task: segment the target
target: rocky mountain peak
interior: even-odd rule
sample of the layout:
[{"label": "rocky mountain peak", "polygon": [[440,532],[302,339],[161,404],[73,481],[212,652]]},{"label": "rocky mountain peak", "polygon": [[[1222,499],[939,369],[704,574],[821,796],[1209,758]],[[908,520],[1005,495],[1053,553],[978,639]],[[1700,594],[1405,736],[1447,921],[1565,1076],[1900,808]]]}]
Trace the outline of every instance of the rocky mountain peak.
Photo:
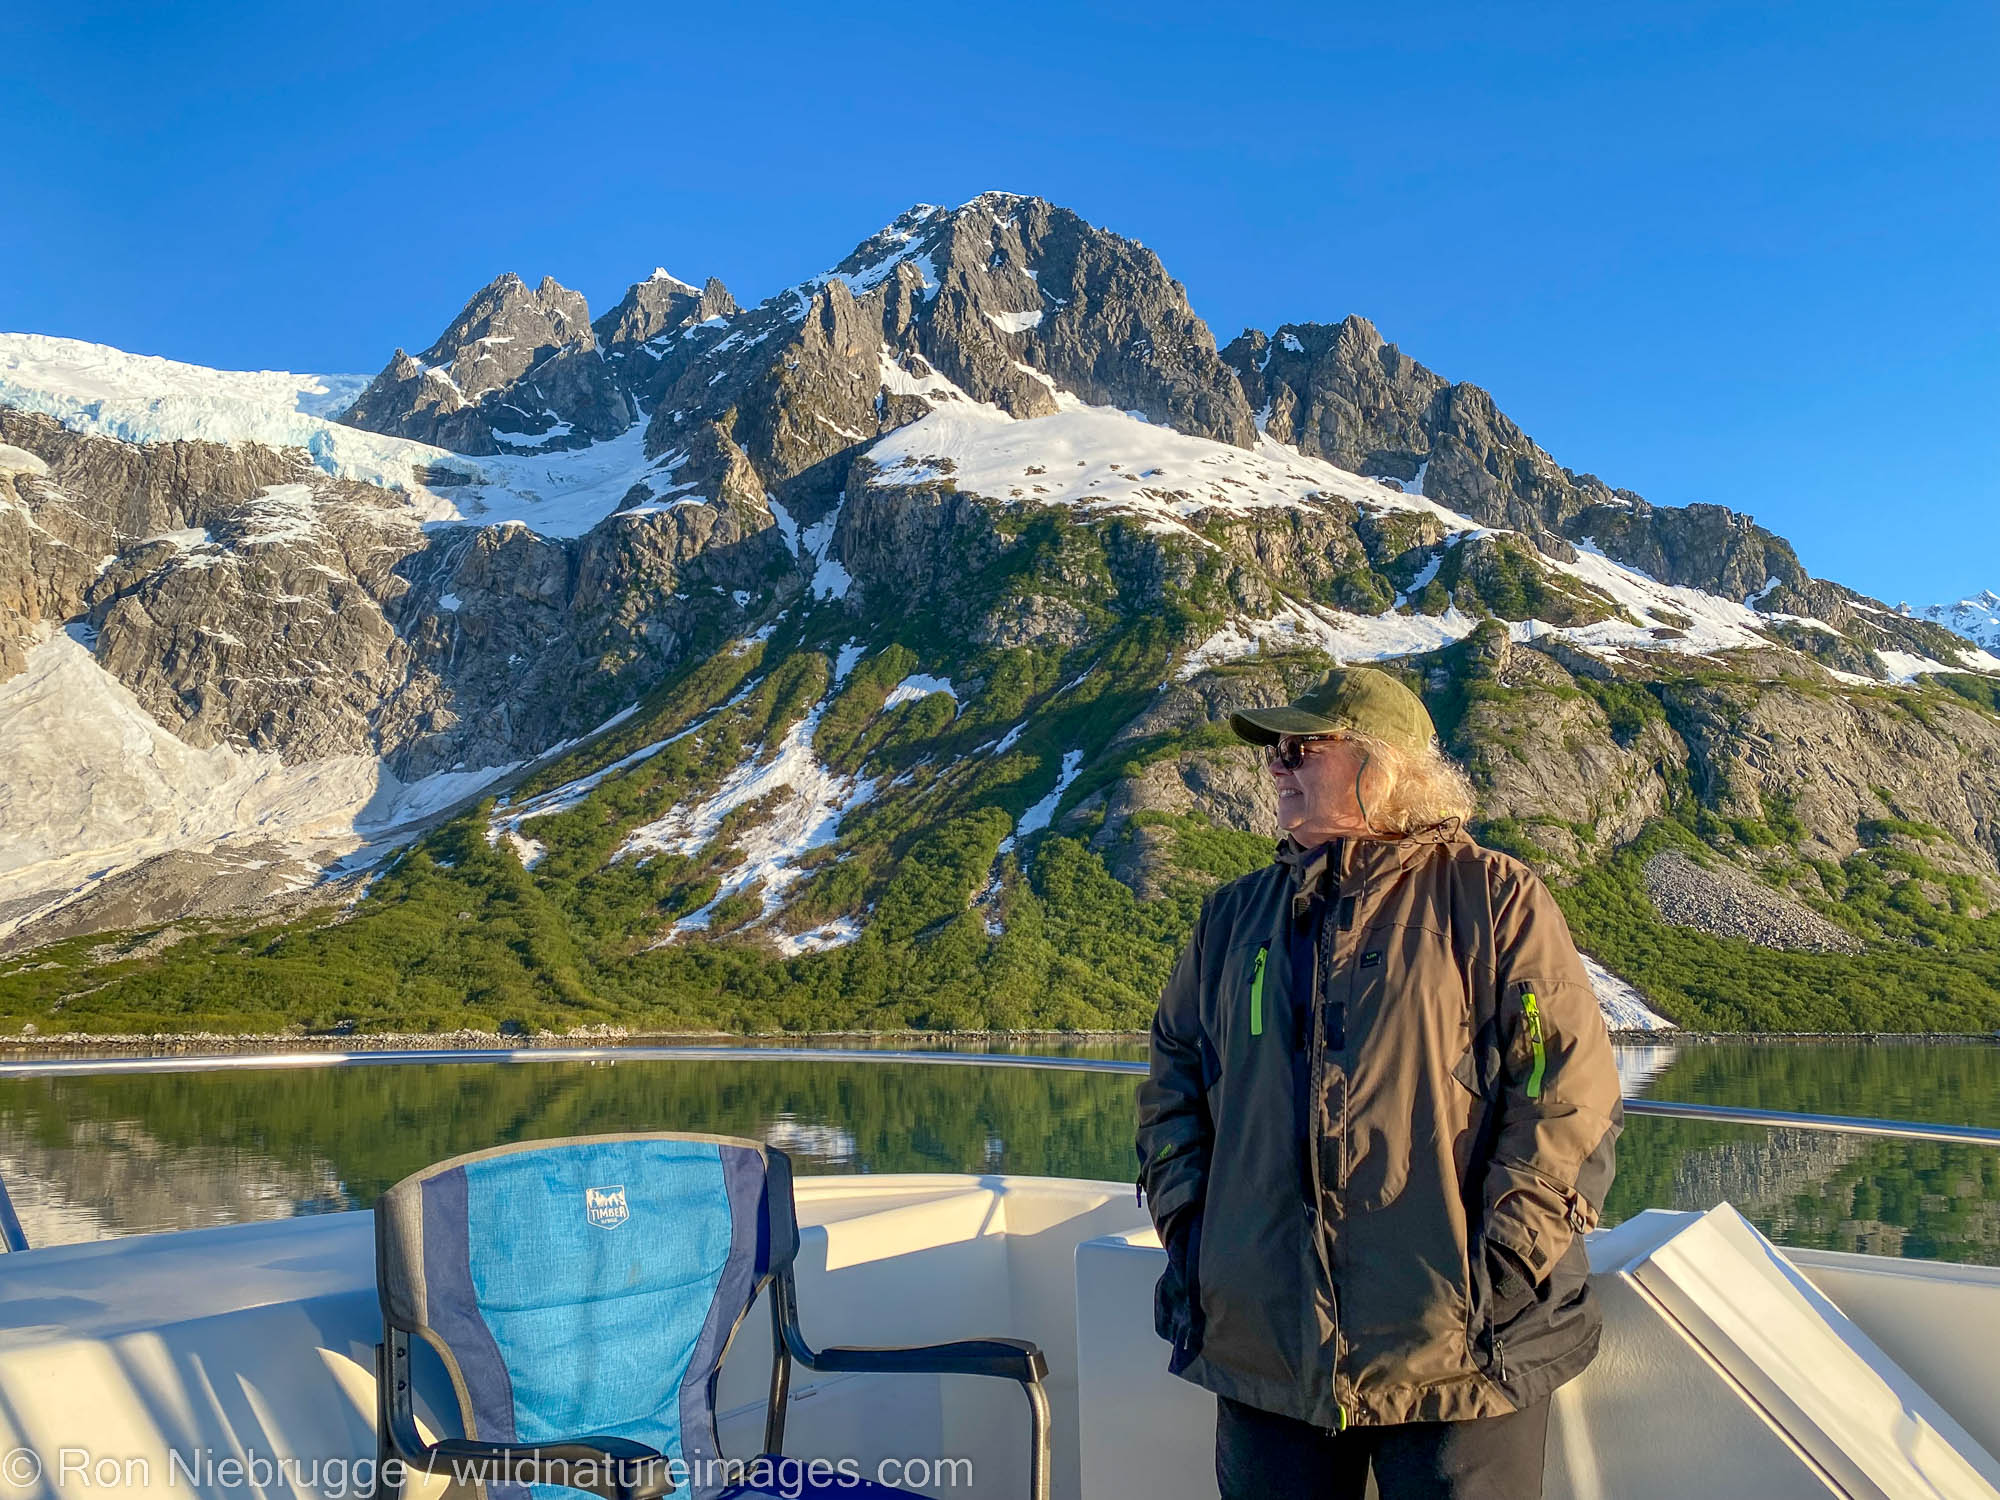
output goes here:
[{"label": "rocky mountain peak", "polygon": [[[918,204],[863,240],[833,267],[741,312],[704,316],[668,283],[635,288],[620,316],[598,324],[612,364],[640,406],[651,413],[646,446],[651,456],[688,455],[676,482],[708,497],[741,490],[746,473],[756,475],[748,494],[769,493],[808,522],[823,513],[845,486],[847,469],[864,445],[955,400],[989,404],[1021,419],[1054,414],[1065,397],[1125,410],[1192,435],[1250,447],[1257,435],[1242,390],[1216,354],[1213,338],[1153,253],[1036,197],[988,192],[953,210]],[[624,331],[636,334],[672,318],[675,326],[636,344]],[[712,454],[723,467],[704,473],[698,454]]]},{"label": "rocky mountain peak", "polygon": [[585,298],[546,275],[532,292],[518,275],[508,271],[479,291],[421,358],[435,366],[472,356],[462,378],[456,370],[453,377],[470,397],[494,387],[487,382],[510,379],[525,370],[538,350],[574,345],[594,348]]},{"label": "rocky mountain peak", "polygon": [[882,286],[893,302],[898,268],[908,268],[920,289],[907,319],[911,340],[928,365],[974,399],[993,403],[1019,417],[1053,412],[1058,389],[1091,404],[1119,407],[1193,435],[1250,447],[1256,431],[1242,392],[1218,358],[1212,333],[1189,307],[1185,290],[1147,249],[1038,197],[995,191],[981,194],[954,209],[917,204],[862,242],[835,267],[772,300],[795,322],[834,280],[858,298]]},{"label": "rocky mountain peak", "polygon": [[591,326],[604,355],[630,390],[635,374],[624,363],[638,356],[657,364],[662,352],[641,347],[712,319],[733,316],[739,308],[721,280],[710,276],[700,290],[658,267],[651,276],[629,287],[623,299]]},{"label": "rocky mountain peak", "polygon": [[1931,622],[1977,643],[1990,652],[2000,653],[2000,593],[1988,588],[1975,595],[1947,604],[1934,604],[1914,609],[1906,602],[1898,604],[1898,613],[1906,617]]},{"label": "rocky mountain peak", "polygon": [[582,446],[626,429],[633,419],[630,403],[604,368],[584,297],[547,276],[531,291],[517,274],[508,271],[482,288],[423,353],[413,359],[401,350],[339,419],[347,424],[473,454]]},{"label": "rocky mountain peak", "polygon": [[1245,448],[1255,442],[1250,406],[1217,353],[1214,336],[1153,252],[1137,242],[1092,225],[1073,212],[1031,196],[989,191],[944,216],[931,257],[939,280],[933,362],[956,380],[954,366],[985,343],[1005,351],[1009,362],[1026,363],[1087,403],[1138,411],[1150,421]]}]

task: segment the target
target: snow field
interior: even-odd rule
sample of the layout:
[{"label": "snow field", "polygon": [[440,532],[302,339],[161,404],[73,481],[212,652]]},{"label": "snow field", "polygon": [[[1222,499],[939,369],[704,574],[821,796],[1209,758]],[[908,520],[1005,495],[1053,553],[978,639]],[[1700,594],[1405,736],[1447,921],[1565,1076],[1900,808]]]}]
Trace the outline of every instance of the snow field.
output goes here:
[{"label": "snow field", "polygon": [[1437,649],[1469,635],[1479,622],[1453,608],[1440,616],[1388,613],[1371,617],[1346,613],[1313,602],[1285,599],[1282,610],[1267,619],[1235,619],[1190,651],[1174,675],[1184,681],[1215,665],[1264,650],[1317,648],[1338,662],[1372,661]]},{"label": "snow field", "polygon": [[885,436],[867,451],[882,485],[917,485],[948,477],[961,490],[1001,500],[1016,498],[1092,511],[1113,511],[1177,524],[1210,509],[1245,514],[1264,509],[1306,505],[1313,497],[1330,496],[1384,508],[1423,509],[1438,515],[1452,531],[1473,529],[1474,523],[1457,513],[1384,483],[1362,478],[1263,438],[1254,452],[1190,436],[1111,408],[1089,407],[1063,392],[1057,395],[1063,410],[1044,417],[1014,419],[995,407],[974,402],[940,377],[920,383],[885,360],[885,382],[892,369],[921,394],[956,396],[946,406]]}]

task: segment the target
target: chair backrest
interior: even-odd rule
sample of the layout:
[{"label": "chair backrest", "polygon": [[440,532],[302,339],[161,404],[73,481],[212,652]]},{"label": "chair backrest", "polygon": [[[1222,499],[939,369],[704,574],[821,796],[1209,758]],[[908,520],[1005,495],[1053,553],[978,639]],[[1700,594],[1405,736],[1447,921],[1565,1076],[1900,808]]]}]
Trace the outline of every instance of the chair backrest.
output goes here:
[{"label": "chair backrest", "polygon": [[773,1271],[789,1265],[798,1250],[788,1157],[748,1139],[673,1133],[638,1133],[528,1142],[463,1155],[431,1166],[390,1188],[376,1208],[378,1282],[386,1325],[421,1337],[440,1353],[456,1389],[466,1436],[492,1442],[544,1442],[599,1434],[628,1438],[692,1465],[718,1457],[713,1378],[734,1330]]}]

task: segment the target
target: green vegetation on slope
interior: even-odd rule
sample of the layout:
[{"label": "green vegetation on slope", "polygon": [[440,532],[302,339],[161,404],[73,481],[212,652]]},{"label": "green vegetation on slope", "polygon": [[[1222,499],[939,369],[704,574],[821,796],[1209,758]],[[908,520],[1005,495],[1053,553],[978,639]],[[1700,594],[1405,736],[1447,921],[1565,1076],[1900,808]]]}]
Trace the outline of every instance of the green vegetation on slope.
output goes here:
[{"label": "green vegetation on slope", "polygon": [[[1816,864],[1828,896],[1812,904],[1871,943],[1861,955],[1779,951],[1668,924],[1660,918],[1646,895],[1643,866],[1660,849],[1677,846],[1695,854],[1705,847],[1682,825],[1664,821],[1557,893],[1578,944],[1615,972],[1638,983],[1661,1011],[1689,1029],[1732,1032],[1927,1031],[1988,1033],[2000,1027],[2000,913],[1974,918],[1931,906],[1908,883],[1892,888],[1883,876],[1884,867],[1922,861],[1893,849],[1861,850],[1844,861]],[[1939,879],[1960,886],[1970,882],[1932,870]]]},{"label": "green vegetation on slope", "polygon": [[[353,908],[275,924],[197,924],[169,945],[77,939],[0,964],[0,1029],[58,1031],[498,1028],[520,1030],[1124,1029],[1142,1027],[1206,890],[1268,859],[1268,842],[1142,802],[1112,810],[1149,767],[1211,759],[1230,739],[1220,722],[1165,714],[1114,747],[1113,739],[1162,699],[1179,654],[1237,609],[1229,528],[1211,525],[1208,545],[1115,519],[1083,523],[1062,512],[1001,507],[986,550],[890,622],[806,609],[687,667],[609,737],[532,775],[502,808],[482,807],[434,830],[388,865]],[[1665,846],[1782,853],[1802,831],[1790,807],[1768,800],[1750,817],[1705,806],[1683,766],[1662,764],[1668,816],[1558,892],[1582,945],[1687,1027],[1727,1030],[1991,1030],[2000,1025],[2000,925],[1977,882],[1926,855],[1939,830],[1891,815],[1861,825],[1862,849],[1844,861],[1777,861],[1800,895],[1869,944],[1861,956],[1775,952],[1663,923],[1644,894],[1643,861]],[[1531,686],[1502,671],[1510,647],[1502,622],[1487,618],[1461,643],[1389,666],[1426,697],[1442,734],[1527,766],[1537,705],[1600,719],[1616,749],[1673,741],[1675,703],[1699,685],[1752,696],[1758,685],[1721,660],[1684,660],[1657,682],[1567,675],[1546,662]],[[790,863],[745,883],[748,853],[784,800],[780,789],[738,802],[693,840],[686,813],[808,726],[815,760],[845,790],[837,836],[794,849]],[[1464,609],[1548,612],[1563,581],[1517,545],[1463,543],[1437,572]],[[1354,543],[1312,588],[1408,583],[1435,545],[1435,522],[1398,515],[1354,520]],[[1221,664],[1203,679],[1217,701],[1304,684],[1326,661],[1295,650]],[[1487,843],[1541,862],[1539,839],[1592,844],[1594,828],[1528,812],[1478,827]],[[1876,696],[1915,719],[1987,692],[1984,678]],[[1057,806],[1055,829],[1013,843],[1018,819],[1057,788],[1065,765],[1081,767]],[[567,785],[566,805],[520,825],[521,850],[495,826],[533,798]],[[888,705],[898,683],[919,672],[954,684]],[[858,931],[847,945],[785,957],[819,931]],[[1117,877],[1144,865],[1143,898]],[[629,759],[590,786],[574,782]]]}]

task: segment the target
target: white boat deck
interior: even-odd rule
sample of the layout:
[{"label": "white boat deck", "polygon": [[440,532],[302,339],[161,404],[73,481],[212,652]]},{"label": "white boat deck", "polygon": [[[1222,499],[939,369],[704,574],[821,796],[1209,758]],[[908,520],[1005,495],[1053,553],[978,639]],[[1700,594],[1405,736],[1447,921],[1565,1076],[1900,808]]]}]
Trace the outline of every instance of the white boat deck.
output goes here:
[{"label": "white boat deck", "polygon": [[[1549,1500],[1683,1500],[1687,1496],[1997,1497],[2000,1483],[2000,1270],[1775,1250],[1730,1209],[1704,1215],[1651,1213],[1592,1238],[1592,1262],[1608,1318],[1604,1353],[1588,1373],[1559,1394],[1550,1446]],[[30,1251],[0,1260],[0,1451],[0,1494],[45,1497],[153,1490],[185,1495],[344,1500],[362,1492],[374,1450],[372,1347],[379,1335],[370,1215],[352,1213]],[[799,1178],[801,1323],[814,1345],[923,1343],[992,1333],[1034,1338],[1049,1355],[1057,1500],[1205,1500],[1212,1496],[1212,1398],[1166,1374],[1150,1311],[1162,1255],[1128,1185],[1034,1178],[889,1175]],[[1026,1404],[1011,1383],[955,1377],[825,1376],[795,1372],[787,1453],[901,1465],[885,1478],[915,1480],[940,1461],[969,1460],[909,1487],[932,1496],[1019,1496],[1026,1492]],[[749,1457],[761,1438],[769,1368],[768,1320],[760,1308],[745,1322],[721,1379],[724,1450]],[[419,1419],[434,1432],[455,1430],[442,1370],[419,1370]]]}]

